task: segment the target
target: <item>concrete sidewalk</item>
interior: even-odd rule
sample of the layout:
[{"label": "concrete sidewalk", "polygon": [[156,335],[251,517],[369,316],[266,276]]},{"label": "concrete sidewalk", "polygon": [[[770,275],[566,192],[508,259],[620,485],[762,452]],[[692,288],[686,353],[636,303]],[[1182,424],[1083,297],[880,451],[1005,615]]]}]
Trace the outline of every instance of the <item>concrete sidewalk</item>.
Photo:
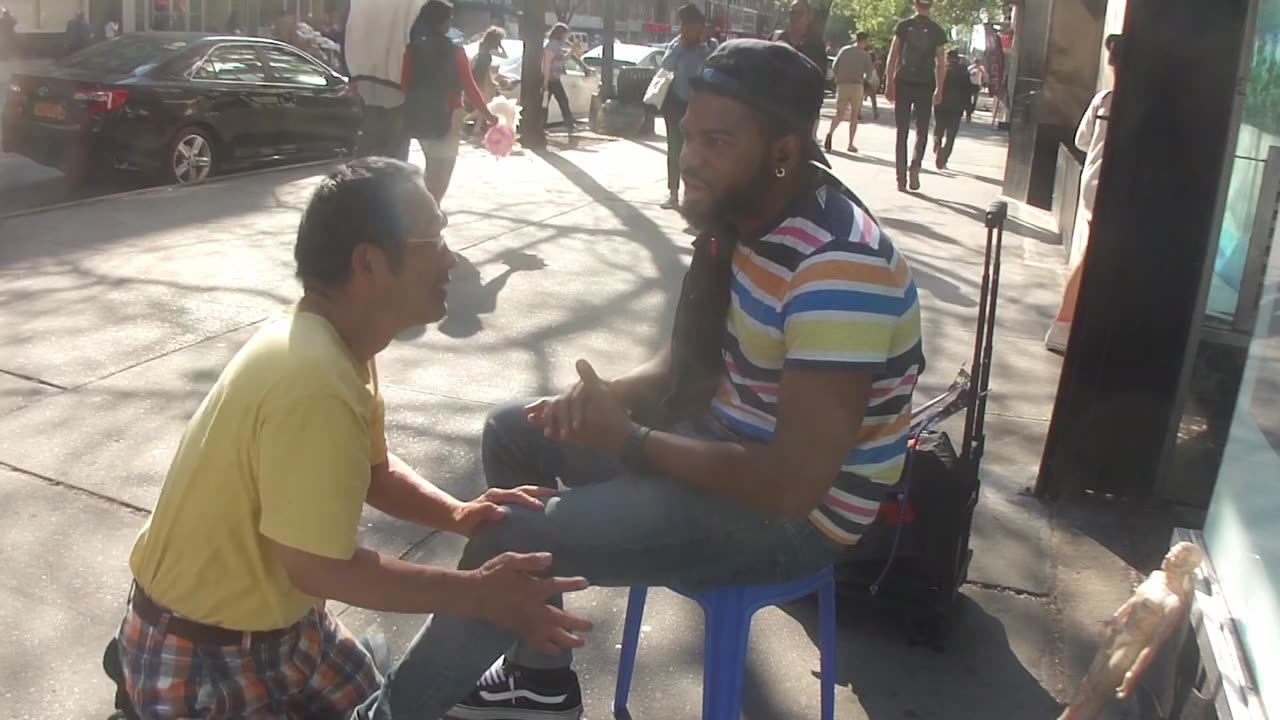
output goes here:
[{"label": "concrete sidewalk", "polygon": [[[0,613],[6,640],[0,652],[0,693],[14,718],[106,717],[112,693],[97,664],[118,621],[129,580],[125,559],[134,535],[151,505],[183,426],[225,363],[265,317],[296,297],[291,251],[299,213],[323,168],[305,168],[234,178],[196,188],[165,189],[0,221],[0,497],[10,569],[0,584]],[[418,338],[394,344],[381,360],[391,447],[433,481],[463,497],[482,489],[477,453],[482,418],[493,403],[561,388],[573,379],[572,360],[587,356],[604,373],[617,373],[647,358],[665,339],[691,242],[678,215],[657,208],[666,193],[662,142],[587,142],[578,148],[499,159],[466,149],[445,207],[450,215],[449,242],[460,254],[447,321]],[[1049,231],[1011,219],[1006,243],[983,490],[974,532],[975,561],[945,654],[911,647],[874,612],[852,608],[840,615],[839,718],[1048,718],[1088,661],[1099,621],[1128,595],[1131,569],[1084,532],[1071,531],[1070,553],[1060,553],[1054,514],[1024,492],[1033,482],[1061,362],[1039,345],[1061,288],[1061,249]],[[859,131],[859,156],[833,156],[835,168],[875,211],[912,263],[922,293],[929,365],[919,398],[941,391],[969,360],[982,258],[983,212],[999,191],[1006,140],[978,122],[964,127],[948,173],[927,173],[917,196],[895,192],[889,111]],[[701,622],[695,605],[663,590],[651,594],[631,705],[637,719],[697,717],[701,690]],[[818,717],[814,608],[805,604],[761,612],[753,627],[745,716],[772,719]],[[609,716],[626,591],[595,587],[570,601],[598,627],[578,662],[590,719]],[[461,541],[369,511],[362,526],[363,541],[383,551],[423,562],[455,563]],[[357,630],[378,625],[400,652],[422,620],[340,607],[344,621]]]}]

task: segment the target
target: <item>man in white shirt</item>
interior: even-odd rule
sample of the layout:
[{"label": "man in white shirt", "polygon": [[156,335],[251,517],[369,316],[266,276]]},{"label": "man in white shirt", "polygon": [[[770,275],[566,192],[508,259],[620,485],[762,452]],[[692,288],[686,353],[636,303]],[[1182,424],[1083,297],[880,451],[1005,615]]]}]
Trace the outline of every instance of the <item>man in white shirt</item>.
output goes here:
[{"label": "man in white shirt", "polygon": [[410,29],[426,0],[353,0],[348,15],[342,48],[343,60],[349,72],[352,86],[365,102],[365,119],[357,154],[361,156],[384,156],[404,160],[408,158],[409,142],[401,127],[405,96],[401,85],[405,50],[410,41]]}]

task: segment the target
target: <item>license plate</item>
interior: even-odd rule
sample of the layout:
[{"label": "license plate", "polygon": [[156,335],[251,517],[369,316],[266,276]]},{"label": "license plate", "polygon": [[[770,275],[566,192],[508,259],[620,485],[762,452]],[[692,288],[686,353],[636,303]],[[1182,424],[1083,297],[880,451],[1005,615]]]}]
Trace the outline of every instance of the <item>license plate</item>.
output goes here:
[{"label": "license plate", "polygon": [[62,104],[51,102],[37,102],[33,108],[33,115],[39,118],[57,120],[61,120],[65,119],[65,110]]}]

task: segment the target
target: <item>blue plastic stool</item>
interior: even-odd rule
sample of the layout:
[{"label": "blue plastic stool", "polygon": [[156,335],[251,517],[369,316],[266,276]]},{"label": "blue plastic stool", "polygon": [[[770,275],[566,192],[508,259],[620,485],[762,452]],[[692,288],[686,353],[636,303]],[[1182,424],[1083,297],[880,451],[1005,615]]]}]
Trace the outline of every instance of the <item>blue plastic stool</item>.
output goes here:
[{"label": "blue plastic stool", "polygon": [[[763,608],[795,600],[817,592],[819,596],[819,645],[821,656],[821,720],[834,720],[834,672],[836,629],[835,616],[835,588],[832,567],[828,567],[815,575],[792,582],[774,585],[727,587],[703,593],[690,593],[673,588],[678,593],[697,601],[704,611],[706,627],[704,654],[703,720],[740,720],[743,684],[750,626],[754,613]],[[615,715],[625,715],[648,588],[635,586],[631,589],[626,616],[613,710]]]}]

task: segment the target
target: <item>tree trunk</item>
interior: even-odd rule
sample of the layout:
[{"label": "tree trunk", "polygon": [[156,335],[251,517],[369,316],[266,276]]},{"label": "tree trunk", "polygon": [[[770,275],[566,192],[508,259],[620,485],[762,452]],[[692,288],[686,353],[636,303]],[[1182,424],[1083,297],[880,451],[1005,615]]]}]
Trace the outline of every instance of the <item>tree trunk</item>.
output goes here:
[{"label": "tree trunk", "polygon": [[603,0],[604,4],[603,15],[603,39],[601,71],[601,85],[600,96],[602,102],[609,99],[612,95],[614,84],[615,61],[614,55],[616,36],[616,9],[618,0]]},{"label": "tree trunk", "polygon": [[546,30],[546,0],[525,0],[520,26],[523,43],[520,102],[522,107],[520,126],[520,141],[523,146],[536,149],[546,147],[545,122],[545,106],[543,88],[542,63],[544,48],[543,40]]},{"label": "tree trunk", "polygon": [[811,9],[812,15],[808,34],[811,38],[816,40],[824,46],[826,45],[826,29],[831,10],[832,0],[817,0],[811,3]]}]

